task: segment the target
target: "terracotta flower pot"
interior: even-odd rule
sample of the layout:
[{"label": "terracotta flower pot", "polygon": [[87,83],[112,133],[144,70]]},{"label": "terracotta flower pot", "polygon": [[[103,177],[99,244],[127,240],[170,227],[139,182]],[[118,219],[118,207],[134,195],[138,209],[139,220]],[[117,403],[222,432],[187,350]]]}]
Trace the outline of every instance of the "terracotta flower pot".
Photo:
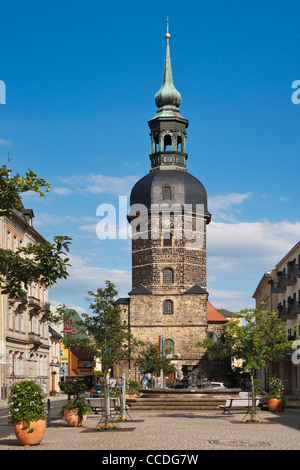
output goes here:
[{"label": "terracotta flower pot", "polygon": [[71,410],[64,410],[64,417],[66,421],[67,424],[72,427],[78,427],[82,426],[85,422],[87,417],[87,413],[84,414],[82,419],[81,420],[78,414],[78,409],[73,409]]},{"label": "terracotta flower pot", "polygon": [[27,445],[31,446],[40,444],[44,436],[46,428],[46,420],[40,420],[38,421],[32,421],[28,423],[21,422],[17,422],[13,423],[14,432],[19,442],[23,445]]},{"label": "terracotta flower pot", "polygon": [[283,401],[282,399],[274,398],[270,398],[268,399],[267,400],[267,405],[270,411],[274,412],[277,411],[281,411],[283,406]]}]

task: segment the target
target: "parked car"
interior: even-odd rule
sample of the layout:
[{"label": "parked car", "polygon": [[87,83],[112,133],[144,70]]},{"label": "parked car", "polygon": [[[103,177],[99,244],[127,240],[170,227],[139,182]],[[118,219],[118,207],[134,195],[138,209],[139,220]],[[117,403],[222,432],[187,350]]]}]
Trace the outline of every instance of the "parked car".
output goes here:
[{"label": "parked car", "polygon": [[97,397],[101,397],[102,395],[101,386],[98,384],[96,384],[90,391],[90,397],[92,398]]},{"label": "parked car", "polygon": [[225,388],[224,384],[221,382],[211,382],[211,387],[216,388]]}]

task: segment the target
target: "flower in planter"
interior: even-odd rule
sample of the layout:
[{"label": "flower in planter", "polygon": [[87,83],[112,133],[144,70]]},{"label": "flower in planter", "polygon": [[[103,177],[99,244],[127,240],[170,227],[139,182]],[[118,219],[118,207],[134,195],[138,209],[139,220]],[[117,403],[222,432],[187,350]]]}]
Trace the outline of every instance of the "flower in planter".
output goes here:
[{"label": "flower in planter", "polygon": [[46,419],[46,403],[45,398],[46,396],[43,392],[40,386],[31,380],[25,380],[12,386],[8,399],[9,411],[10,416],[9,421],[10,423],[23,421],[26,422],[37,421],[41,419]]},{"label": "flower in planter", "polygon": [[284,387],[281,379],[277,378],[271,378],[269,382],[269,390],[267,396],[269,398],[276,398],[280,399],[284,397],[283,396]]}]

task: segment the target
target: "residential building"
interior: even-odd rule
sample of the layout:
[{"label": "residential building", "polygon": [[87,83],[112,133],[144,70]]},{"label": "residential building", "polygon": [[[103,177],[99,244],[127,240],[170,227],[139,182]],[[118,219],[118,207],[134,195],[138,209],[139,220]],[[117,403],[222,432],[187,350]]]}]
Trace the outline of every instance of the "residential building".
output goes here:
[{"label": "residential building", "polygon": [[[45,385],[49,391],[49,331],[45,313],[49,309],[48,290],[34,281],[22,298],[11,298],[7,295],[0,294],[0,372],[1,398],[6,398],[9,388],[15,381],[23,379],[32,379],[41,385]],[[3,215],[0,219],[0,248],[15,251],[19,248],[28,244],[46,243],[45,239],[34,229],[32,221],[34,215],[32,209],[25,209],[21,211],[13,210],[10,218]]]},{"label": "residential building", "polygon": [[[263,275],[253,295],[256,302],[256,307],[258,307],[263,303],[265,310],[277,310],[280,318],[286,322],[287,328],[287,335],[296,341],[300,341],[300,241],[274,266],[276,267]],[[294,359],[293,351],[284,358],[280,361],[271,363],[260,372],[262,381],[266,386],[270,377],[277,376],[283,379],[286,393],[293,394],[300,394],[300,371],[299,360]],[[297,343],[295,341],[295,348]]]},{"label": "residential building", "polygon": [[[84,378],[88,386],[92,386],[94,382],[94,357],[85,349],[71,346],[69,351],[68,345],[64,343],[64,329],[67,324],[63,321],[55,325],[51,325],[52,331],[54,327],[59,339],[59,351],[58,358],[59,362],[57,366],[53,371],[57,373],[55,378],[56,380],[55,384],[58,387],[54,390],[59,391],[59,382],[63,381],[68,379],[69,369],[69,361],[70,363],[70,378]],[[66,308],[65,310],[71,321],[72,327],[75,333],[71,338],[80,339],[84,338],[84,333],[76,331],[76,321],[80,321],[80,316],[76,310]],[[58,306],[50,306],[50,310],[54,315],[57,311]],[[54,359],[55,362],[56,357]]]},{"label": "residential building", "polygon": [[59,392],[60,372],[60,368],[61,346],[61,342],[62,336],[55,330],[49,325],[49,329],[50,351],[50,365],[49,363],[50,369],[49,373],[50,381],[50,395],[55,395]]}]

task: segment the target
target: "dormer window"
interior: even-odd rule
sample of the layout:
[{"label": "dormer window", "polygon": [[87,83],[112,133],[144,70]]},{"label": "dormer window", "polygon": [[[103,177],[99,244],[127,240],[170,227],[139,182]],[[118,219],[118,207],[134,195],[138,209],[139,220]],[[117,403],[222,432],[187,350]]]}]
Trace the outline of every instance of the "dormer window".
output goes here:
[{"label": "dormer window", "polygon": [[171,192],[171,186],[167,185],[168,186],[163,186],[162,189],[162,199],[165,200],[170,200],[172,195]]}]

